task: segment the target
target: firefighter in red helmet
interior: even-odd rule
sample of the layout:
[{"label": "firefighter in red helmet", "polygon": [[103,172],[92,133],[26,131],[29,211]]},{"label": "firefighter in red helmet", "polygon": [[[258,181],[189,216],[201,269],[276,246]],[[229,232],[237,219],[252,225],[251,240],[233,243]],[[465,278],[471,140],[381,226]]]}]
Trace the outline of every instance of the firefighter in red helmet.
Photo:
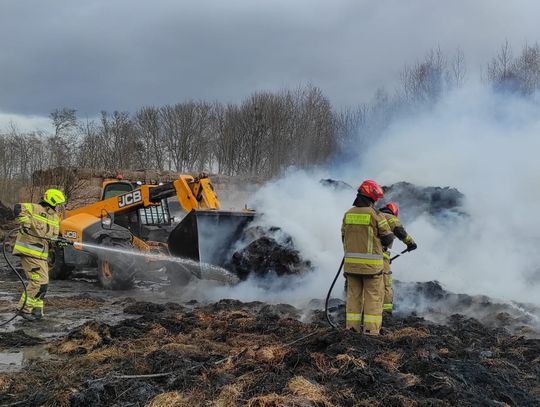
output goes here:
[{"label": "firefighter in red helmet", "polygon": [[352,208],[345,213],[342,224],[342,237],[344,249],[344,270],[347,290],[346,307],[346,328],[351,329],[371,335],[378,335],[381,329],[384,284],[383,279],[384,264],[383,257],[383,247],[388,247],[392,242],[394,238],[387,221],[374,207],[375,202],[379,200],[384,194],[379,184],[372,180],[364,180],[359,187],[357,195]]},{"label": "firefighter in red helmet", "polygon": [[[407,245],[407,251],[415,250],[417,246],[412,237],[408,234],[398,218],[399,209],[397,204],[394,202],[389,202],[380,209],[380,213],[385,217],[393,234],[405,244]],[[390,262],[391,254],[387,249],[391,249],[391,244],[385,248],[384,255],[384,273],[383,277],[384,281],[384,295],[383,310],[391,314],[393,310],[393,280]]]}]

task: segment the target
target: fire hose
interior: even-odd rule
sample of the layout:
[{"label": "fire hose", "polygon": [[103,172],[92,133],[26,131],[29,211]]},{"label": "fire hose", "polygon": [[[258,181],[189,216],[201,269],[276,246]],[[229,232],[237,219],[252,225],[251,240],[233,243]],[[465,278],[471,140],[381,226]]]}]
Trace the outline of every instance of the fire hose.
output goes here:
[{"label": "fire hose", "polygon": [[[331,293],[338,278],[344,265],[344,258],[342,258],[339,268],[333,280],[326,297],[325,304],[325,313],[326,319],[329,325],[337,331],[338,327],[332,320],[329,313],[329,302]],[[394,260],[399,257],[403,254],[409,251],[407,248],[400,253],[390,258],[390,264]]]},{"label": "fire hose", "polygon": [[[23,287],[24,297],[23,303],[20,308],[17,308],[12,317],[4,322],[0,323],[0,327],[4,326],[15,319],[24,308],[27,302],[27,286],[23,278],[9,259],[6,249],[9,239],[14,233],[19,231],[19,228],[15,228],[8,233],[5,237],[2,246],[2,250],[3,256],[6,262],[9,267],[15,274]],[[74,244],[66,239],[61,238],[53,239],[41,237],[33,235],[27,231],[24,232],[31,236],[42,239],[52,242],[64,244]]]}]

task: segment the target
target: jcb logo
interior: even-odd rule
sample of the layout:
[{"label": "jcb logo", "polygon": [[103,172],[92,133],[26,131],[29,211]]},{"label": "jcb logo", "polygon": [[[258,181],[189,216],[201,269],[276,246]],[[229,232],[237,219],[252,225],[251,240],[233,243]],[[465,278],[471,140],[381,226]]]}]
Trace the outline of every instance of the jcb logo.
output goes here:
[{"label": "jcb logo", "polygon": [[77,235],[78,236],[76,231],[65,231],[63,235],[64,238],[71,239],[77,239]]},{"label": "jcb logo", "polygon": [[142,201],[142,195],[140,190],[135,190],[135,191],[122,195],[121,194],[118,198],[118,204],[120,208],[134,204]]}]

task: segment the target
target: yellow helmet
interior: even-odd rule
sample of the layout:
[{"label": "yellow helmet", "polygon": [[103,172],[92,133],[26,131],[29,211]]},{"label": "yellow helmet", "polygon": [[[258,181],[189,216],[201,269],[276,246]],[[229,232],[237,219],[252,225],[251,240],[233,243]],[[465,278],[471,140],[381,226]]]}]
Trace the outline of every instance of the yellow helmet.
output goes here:
[{"label": "yellow helmet", "polygon": [[43,201],[54,207],[65,202],[66,200],[64,195],[63,192],[57,189],[49,189],[44,193],[43,200]]}]

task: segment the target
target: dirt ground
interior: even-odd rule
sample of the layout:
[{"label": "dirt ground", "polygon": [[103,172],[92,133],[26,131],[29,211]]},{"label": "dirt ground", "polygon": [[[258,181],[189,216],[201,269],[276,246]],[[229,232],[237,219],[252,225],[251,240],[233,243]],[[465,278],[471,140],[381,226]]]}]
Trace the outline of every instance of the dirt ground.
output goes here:
[{"label": "dirt ground", "polygon": [[[326,325],[319,301],[315,301],[307,319],[306,312],[285,304],[273,305],[260,302],[243,303],[236,300],[222,300],[216,303],[170,302],[175,297],[162,276],[139,282],[134,290],[123,292],[102,291],[90,276],[81,273],[74,280],[53,282],[47,304],[47,321],[31,323],[14,322],[0,331],[0,405],[55,406],[440,406],[532,406],[540,404],[540,340],[522,335],[513,335],[509,329],[456,314],[449,317],[443,325],[413,315],[385,316],[383,336],[369,337],[348,331],[333,331]],[[16,283],[7,273],[1,272],[0,319],[8,317],[18,290]],[[342,322],[344,309],[341,300],[332,300],[333,317]],[[437,286],[420,285],[418,290],[428,290],[430,295],[440,295]]]}]

